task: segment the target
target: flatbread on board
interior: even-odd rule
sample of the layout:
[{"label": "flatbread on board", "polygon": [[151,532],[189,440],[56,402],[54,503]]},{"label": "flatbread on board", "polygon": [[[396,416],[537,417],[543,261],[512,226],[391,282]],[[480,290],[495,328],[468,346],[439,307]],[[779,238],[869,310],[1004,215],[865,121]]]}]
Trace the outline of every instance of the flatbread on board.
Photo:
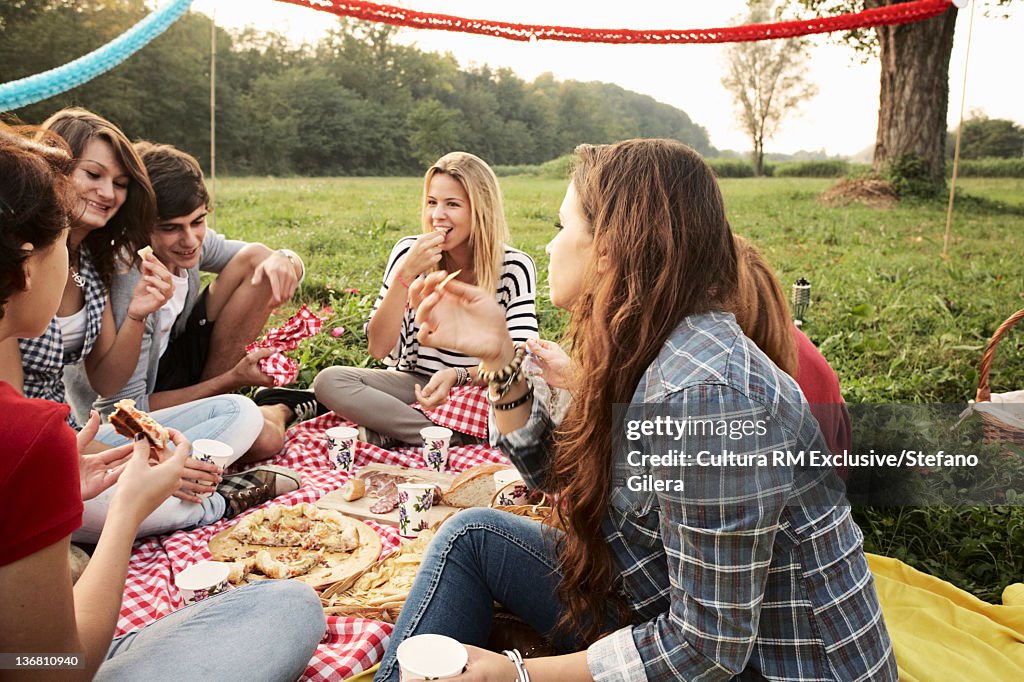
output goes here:
[{"label": "flatbread on board", "polygon": [[332,510],[321,510],[310,504],[300,504],[293,506],[276,505],[258,510],[211,538],[209,548],[214,560],[232,563],[232,584],[239,584],[279,576],[298,580],[316,588],[354,578],[373,565],[381,553],[382,545],[379,535],[367,524]]}]

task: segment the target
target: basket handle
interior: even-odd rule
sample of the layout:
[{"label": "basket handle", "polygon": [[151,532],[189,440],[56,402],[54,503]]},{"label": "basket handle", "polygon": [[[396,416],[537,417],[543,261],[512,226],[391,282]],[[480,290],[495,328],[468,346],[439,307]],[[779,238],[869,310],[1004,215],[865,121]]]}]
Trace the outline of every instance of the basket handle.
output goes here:
[{"label": "basket handle", "polygon": [[976,396],[976,402],[986,402],[990,400],[991,394],[989,379],[990,368],[996,348],[1002,339],[1015,324],[1024,318],[1024,308],[1012,315],[997,328],[984,351],[980,367],[979,384]]}]

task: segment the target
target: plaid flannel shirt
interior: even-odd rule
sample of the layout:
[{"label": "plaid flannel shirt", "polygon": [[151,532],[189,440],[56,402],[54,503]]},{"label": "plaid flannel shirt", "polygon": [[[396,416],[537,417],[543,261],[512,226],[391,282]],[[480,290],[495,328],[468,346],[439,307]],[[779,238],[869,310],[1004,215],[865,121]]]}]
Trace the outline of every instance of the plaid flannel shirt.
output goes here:
[{"label": "plaid flannel shirt", "polygon": [[[588,648],[587,661],[594,680],[897,680],[895,658],[862,547],[862,535],[845,506],[814,504],[813,481],[823,475],[798,466],[703,465],[655,466],[638,461],[643,454],[667,454],[666,446],[690,453],[730,451],[739,455],[826,448],[799,388],[741,333],[731,314],[710,313],[686,318],[673,333],[636,388],[632,404],[711,420],[764,419],[763,434],[687,435],[676,441],[647,437],[616,450],[611,497],[602,528],[619,574],[614,586],[630,607],[633,623],[598,640]],[[529,485],[543,488],[553,422],[542,399],[536,399],[528,423],[518,430],[493,439],[518,467]],[[682,484],[680,492],[636,492],[624,483],[629,476]]]},{"label": "plaid flannel shirt", "polygon": [[[52,319],[46,331],[39,337],[19,340],[24,376],[24,397],[46,399],[61,403],[66,402],[63,375],[65,366],[76,364],[91,351],[99,334],[106,301],[107,292],[92,262],[87,247],[82,246],[79,273],[84,280],[83,289],[87,319],[85,342],[81,352],[65,352],[62,334],[56,318]],[[69,415],[69,421],[74,426],[74,421]]]}]

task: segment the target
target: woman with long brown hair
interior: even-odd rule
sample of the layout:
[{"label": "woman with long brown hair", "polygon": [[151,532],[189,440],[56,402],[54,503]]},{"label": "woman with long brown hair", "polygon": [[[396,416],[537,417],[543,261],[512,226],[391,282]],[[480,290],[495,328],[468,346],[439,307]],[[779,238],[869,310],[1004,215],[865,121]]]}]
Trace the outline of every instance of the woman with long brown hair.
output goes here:
[{"label": "woman with long brown hair", "polygon": [[[77,437],[66,422],[68,406],[24,396],[0,379],[0,566],[0,651],[7,655],[2,679],[97,680],[214,679],[295,680],[305,668],[325,630],[324,614],[314,591],[294,581],[269,581],[213,596],[168,615],[146,627],[114,637],[125,588],[125,578],[138,525],[179,486],[191,446],[181,432],[171,429],[171,444],[159,455],[144,437],[92,457],[79,455],[88,438]],[[0,340],[33,337],[43,332],[60,305],[69,263],[67,243],[70,222],[80,215],[80,190],[67,175],[76,166],[59,139],[38,130],[11,129],[0,122]],[[82,521],[83,501],[118,481],[118,489],[89,564],[74,585],[68,560],[71,533]],[[44,669],[21,673],[9,671],[17,654],[27,666],[40,665]],[[46,144],[27,142],[23,133],[37,133]]]},{"label": "woman with long brown hair", "polygon": [[[795,383],[743,335],[726,306],[737,285],[736,251],[714,173],[692,149],[671,140],[632,140],[613,145],[581,147],[560,214],[559,233],[549,245],[551,302],[572,312],[569,337],[576,365],[570,390],[574,400],[560,425],[549,416],[542,382],[532,383],[522,372],[523,349],[514,345],[492,300],[480,290],[434,272],[412,287],[422,343],[453,348],[480,358],[492,405],[492,439],[513,461],[528,483],[557,493],[559,531],[488,508],[461,512],[443,525],[429,547],[376,679],[397,680],[395,652],[400,641],[419,633],[447,634],[467,644],[471,655],[463,680],[770,679],[869,680],[896,679],[895,661],[857,529],[846,507],[836,505],[823,482],[832,472],[771,460],[773,451],[822,449],[821,436]],[[506,656],[479,649],[487,640],[495,600],[549,638],[560,655],[517,663],[513,651]]]},{"label": "woman with long brown hair", "polygon": [[[65,380],[87,381],[100,396],[118,392],[127,381],[139,355],[142,335],[148,316],[160,308],[174,292],[170,274],[156,259],[146,258],[140,266],[145,274],[133,293],[127,322],[118,329],[109,304],[109,286],[118,267],[126,268],[137,261],[137,250],[148,244],[148,230],[155,216],[155,198],[145,168],[123,131],[101,116],[81,108],[67,108],[53,114],[40,127],[61,137],[69,146],[75,163],[70,175],[80,202],[68,237],[68,277],[57,313],[41,336],[6,342],[2,352],[13,370],[2,377],[30,397],[66,402]],[[75,405],[75,420],[87,418],[90,405]]]}]

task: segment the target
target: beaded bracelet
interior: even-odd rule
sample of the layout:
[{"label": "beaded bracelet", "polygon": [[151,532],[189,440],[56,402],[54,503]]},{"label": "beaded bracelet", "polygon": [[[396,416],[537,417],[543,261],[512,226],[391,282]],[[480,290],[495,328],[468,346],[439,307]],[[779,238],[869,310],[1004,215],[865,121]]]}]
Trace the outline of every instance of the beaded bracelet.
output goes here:
[{"label": "beaded bracelet", "polygon": [[507,365],[496,371],[489,371],[485,370],[481,367],[478,373],[479,378],[490,385],[495,384],[501,384],[506,382],[512,377],[519,373],[526,351],[524,345],[515,345],[515,354],[513,358]]},{"label": "beaded bracelet", "polygon": [[461,367],[455,367],[456,375],[455,386],[462,386],[467,385],[470,381],[470,375],[468,369]]},{"label": "beaded bracelet", "polygon": [[503,650],[503,652],[515,665],[517,673],[517,682],[530,682],[530,677],[525,665],[524,659],[518,649]]},{"label": "beaded bracelet", "polygon": [[534,395],[534,386],[527,378],[528,390],[524,395],[507,403],[494,403],[492,400],[492,405],[496,411],[507,411],[519,407],[529,401]]}]

